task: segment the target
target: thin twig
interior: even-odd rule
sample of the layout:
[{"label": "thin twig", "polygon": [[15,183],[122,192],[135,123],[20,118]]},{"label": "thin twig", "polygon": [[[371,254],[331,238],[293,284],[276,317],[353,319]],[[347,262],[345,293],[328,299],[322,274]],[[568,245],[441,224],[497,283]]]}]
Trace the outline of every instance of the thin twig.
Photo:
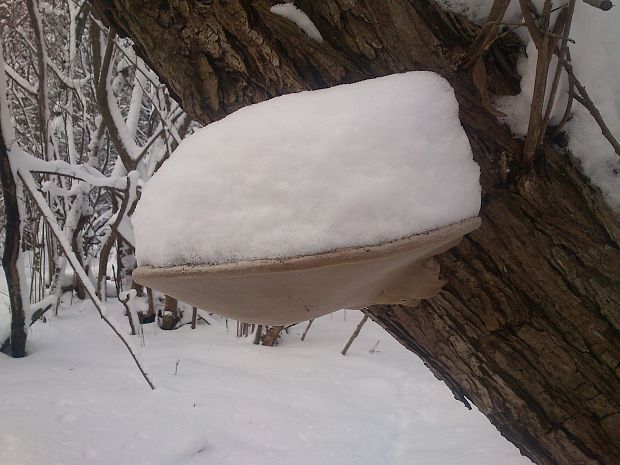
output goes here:
[{"label": "thin twig", "polygon": [[472,44],[466,60],[465,67],[469,67],[476,63],[477,59],[485,54],[497,37],[499,28],[502,24],[502,20],[511,0],[494,0],[491,10],[484,25],[482,26]]},{"label": "thin twig", "polygon": [[131,331],[131,335],[136,335],[136,331],[132,315],[132,313],[129,306],[130,302],[130,297],[129,293],[127,294],[126,299],[122,299],[120,296],[120,290],[117,290],[117,295],[119,295],[118,299],[123,305],[126,311],[128,318],[130,326]]},{"label": "thin twig", "polygon": [[[562,33],[563,37],[559,52],[555,52],[558,56],[558,60],[554,74],[554,78],[547,102],[547,106],[543,121],[543,127],[546,128],[550,119],[561,75],[562,63],[567,51],[569,38],[568,37],[570,31],[576,0],[570,0],[568,7],[563,29]],[[539,144],[542,142],[545,132],[543,131],[540,136],[539,140]]]},{"label": "thin twig", "polygon": [[529,0],[519,0],[519,2],[522,12],[524,20],[532,38],[537,48],[542,44],[543,37],[539,28],[535,21],[532,10],[528,1]]},{"label": "thin twig", "polygon": [[130,211],[133,205],[129,205],[129,200],[131,196],[130,190],[136,187],[128,175],[125,193],[122,199],[121,205],[114,221],[110,226],[110,231],[101,249],[100,254],[97,282],[97,289],[98,297],[102,300],[106,300],[106,285],[105,287],[106,278],[107,260],[115,241],[117,240],[119,234],[118,229],[127,212]]},{"label": "thin twig", "polygon": [[256,328],[255,336],[253,342],[254,345],[259,345],[262,338],[262,330],[263,326],[262,325],[258,325]]},{"label": "thin twig", "polygon": [[[106,45],[96,86],[96,97],[103,121],[113,142],[119,156],[127,171],[134,169],[135,163],[121,136],[120,130],[117,126],[108,100],[108,96],[111,72],[112,72],[116,33],[111,29],[108,34]],[[100,54],[101,49],[101,43],[98,30],[90,34],[94,55]]]},{"label": "thin twig", "polygon": [[368,315],[366,314],[365,313],[362,319],[356,328],[354,332],[343,349],[341,353],[345,355],[355,339],[359,334],[363,326],[366,322],[368,319]]},{"label": "thin twig", "polygon": [[192,316],[191,325],[191,329],[195,329],[196,328],[197,320],[197,309],[196,307],[192,307]]},{"label": "thin twig", "polygon": [[310,319],[305,329],[303,334],[302,335],[301,340],[302,342],[305,341],[306,336],[314,320],[315,319]]},{"label": "thin twig", "polygon": [[558,40],[559,34],[565,27],[567,14],[567,10],[563,9],[558,15],[552,30],[549,32],[549,27],[552,5],[550,0],[545,0],[543,11],[540,21],[540,30],[536,24],[531,9],[526,0],[520,0],[522,11],[538,53],[536,64],[536,72],[527,131],[523,149],[523,162],[530,163],[534,159],[543,137],[546,129],[543,112],[550,64],[552,55]]},{"label": "thin twig", "polygon": [[620,157],[620,144],[616,138],[614,137],[595,104],[590,98],[585,88],[577,78],[574,73],[572,64],[565,59],[562,59],[563,66],[567,73],[569,80],[574,86],[577,92],[573,91],[571,95],[589,111],[599,126],[603,135],[607,139],[614,149],[615,153]]}]

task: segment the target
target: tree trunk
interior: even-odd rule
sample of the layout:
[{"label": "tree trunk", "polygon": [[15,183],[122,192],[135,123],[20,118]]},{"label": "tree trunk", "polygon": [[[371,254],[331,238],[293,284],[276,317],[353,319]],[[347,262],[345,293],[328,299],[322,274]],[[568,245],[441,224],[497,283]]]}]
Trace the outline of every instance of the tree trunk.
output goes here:
[{"label": "tree trunk", "polygon": [[147,309],[147,313],[141,316],[141,321],[143,324],[155,322],[155,306],[154,301],[153,292],[151,288],[147,288],[147,302],[148,306]]},{"label": "tree trunk", "polygon": [[[80,239],[83,229],[88,223],[89,217],[80,214],[80,217],[71,239],[72,250],[74,251],[79,262],[86,271],[87,267],[87,262],[84,256],[84,250]],[[87,296],[84,286],[76,276],[74,276],[74,288],[78,299],[85,300]]]},{"label": "tree trunk", "polygon": [[262,338],[262,345],[272,347],[276,345],[280,336],[282,331],[284,330],[284,326],[267,326],[264,336]]},{"label": "tree trunk", "polygon": [[[21,289],[20,276],[18,271],[20,250],[20,240],[21,234],[16,182],[11,169],[8,152],[3,135],[3,129],[0,121],[0,179],[3,193],[4,209],[6,217],[4,250],[2,262],[9,295],[11,314],[11,323],[9,345],[11,357],[24,357],[26,353],[26,329],[25,315]],[[0,72],[4,72],[3,67],[0,67]],[[4,340],[0,342],[4,347]]]},{"label": "tree trunk", "polygon": [[181,317],[179,313],[178,305],[178,301],[173,297],[166,295],[164,308],[161,319],[160,327],[165,330],[170,330],[175,329]]},{"label": "tree trunk", "polygon": [[[460,107],[460,117],[481,170],[483,226],[439,259],[448,284],[439,295],[416,308],[374,307],[367,312],[409,349],[418,354],[467,406],[470,400],[526,455],[541,465],[620,464],[620,395],[618,391],[620,350],[620,232],[617,219],[571,157],[546,145],[531,171],[524,171],[519,163],[522,146],[485,108],[468,71],[461,65],[478,29],[467,20],[440,10],[433,2],[420,0],[337,0],[326,2],[297,0],[295,4],[308,14],[325,39],[321,44],[307,37],[292,22],[269,12],[270,0],[189,1],[158,2],[156,6],[144,0],[92,0],[100,16],[122,34],[132,36],[138,51],[168,84],[191,116],[208,123],[241,107],[284,93],[329,86],[409,70],[432,70],[442,75],[453,84]],[[514,37],[506,36],[494,44],[486,58],[490,90],[496,94],[518,93],[518,79],[514,64],[521,47]]]}]

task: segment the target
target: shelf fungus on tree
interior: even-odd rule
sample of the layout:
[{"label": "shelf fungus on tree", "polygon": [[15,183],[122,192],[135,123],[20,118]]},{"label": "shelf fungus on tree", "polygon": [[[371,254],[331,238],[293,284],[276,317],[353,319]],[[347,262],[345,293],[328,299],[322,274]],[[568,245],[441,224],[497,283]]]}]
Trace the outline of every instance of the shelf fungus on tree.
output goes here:
[{"label": "shelf fungus on tree", "polygon": [[316,91],[285,95],[240,110],[205,127],[185,140],[145,187],[133,217],[139,266],[133,279],[197,307],[205,308],[243,321],[277,325],[310,319],[343,308],[360,308],[373,304],[408,304],[434,295],[443,285],[432,257],[457,244],[463,236],[479,226],[480,199],[479,168],[473,160],[470,145],[458,118],[458,107],[452,88],[442,77],[430,72],[409,72]]},{"label": "shelf fungus on tree", "polygon": [[445,283],[439,276],[439,268],[433,257],[458,244],[463,235],[477,228],[480,223],[480,218],[472,218],[458,223],[377,246],[349,248],[326,253],[281,260],[261,260],[209,265],[163,267],[141,266],[134,273],[134,279],[139,283],[175,297],[193,306],[209,309],[223,315],[245,322],[273,325],[284,325],[312,319],[343,308],[360,309],[373,304],[394,304],[415,305],[419,300],[433,297]]}]

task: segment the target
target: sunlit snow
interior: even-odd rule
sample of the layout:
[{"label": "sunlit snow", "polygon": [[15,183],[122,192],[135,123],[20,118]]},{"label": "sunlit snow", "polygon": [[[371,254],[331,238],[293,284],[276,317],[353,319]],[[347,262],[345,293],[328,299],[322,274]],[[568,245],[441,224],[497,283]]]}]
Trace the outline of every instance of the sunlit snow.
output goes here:
[{"label": "sunlit snow", "polygon": [[285,17],[294,23],[309,37],[319,43],[323,42],[323,38],[321,34],[307,14],[291,3],[281,3],[273,6],[269,9],[273,13]]},{"label": "sunlit snow", "polygon": [[344,247],[377,244],[454,223],[477,215],[480,205],[479,168],[472,158],[471,147],[458,119],[458,106],[452,88],[444,79],[431,72],[410,72],[322,90],[287,95],[241,109],[220,121],[211,124],[184,140],[171,157],[147,184],[133,218],[138,259],[141,264],[164,266],[175,264],[216,263],[247,259],[278,258],[317,253]]},{"label": "sunlit snow", "polygon": [[[253,346],[250,339],[235,339],[235,323],[230,320],[228,333],[224,319],[207,316],[212,326],[201,323],[194,331],[187,326],[175,331],[161,331],[152,324],[144,326],[145,344],[141,351],[158,388],[150,392],[119,341],[101,321],[90,303],[80,303],[70,308],[62,308],[59,317],[33,326],[29,338],[29,356],[18,360],[0,353],[0,412],[4,421],[0,422],[0,464],[5,465],[465,465],[531,465],[479,412],[467,410],[425,366],[375,324],[368,321],[344,358],[340,352],[362,315],[357,311],[340,312],[315,321],[303,343],[299,339],[305,325],[294,326],[278,347]],[[127,325],[118,301],[111,307],[111,315]]]}]

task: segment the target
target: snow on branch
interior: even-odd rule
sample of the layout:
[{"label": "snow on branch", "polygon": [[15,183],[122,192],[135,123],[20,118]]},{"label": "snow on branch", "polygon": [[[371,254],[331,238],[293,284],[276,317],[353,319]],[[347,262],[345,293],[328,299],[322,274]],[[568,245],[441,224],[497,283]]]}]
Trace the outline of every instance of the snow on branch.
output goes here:
[{"label": "snow on branch", "polygon": [[[92,79],[92,75],[87,75],[80,78],[71,78],[65,75],[63,72],[49,56],[45,53],[43,62],[48,67],[49,67],[60,81],[68,88],[78,91]],[[31,51],[37,57],[39,53],[35,47],[30,42],[23,29],[19,28],[18,27],[17,32],[22,38]]]},{"label": "snow on branch", "polygon": [[[503,118],[502,112],[516,135],[526,137],[520,163],[529,165],[542,153],[540,149],[544,143],[562,142],[581,162],[585,174],[602,190],[607,201],[614,210],[620,211],[620,178],[617,174],[620,169],[620,141],[620,114],[614,97],[620,90],[617,72],[620,61],[618,52],[618,23],[620,12],[616,9],[609,11],[613,5],[606,0],[571,0],[561,3],[544,0],[440,0],[451,11],[467,14],[474,22],[486,18],[461,65],[462,69],[472,68],[474,82],[479,89],[482,101],[491,114]],[[497,39],[514,31],[526,44],[526,54],[519,59],[518,70],[522,76],[520,95],[495,97],[494,107],[484,102],[491,103],[486,80],[486,56]],[[603,14],[595,12],[590,5],[608,13]]]},{"label": "snow on branch", "polygon": [[37,96],[37,90],[35,86],[31,84],[28,80],[23,77],[17,72],[7,63],[4,64],[6,73],[14,82],[27,92],[32,95]]},{"label": "snow on branch", "polygon": [[93,285],[59,226],[54,219],[54,215],[46,201],[37,188],[36,183],[30,172],[27,170],[17,168],[17,173],[20,179],[35,202],[38,209],[57,240],[66,257],[89,297],[103,320],[121,340],[128,351],[144,379],[152,390],[156,388],[152,381],[149,374],[139,356],[137,351],[132,342],[125,337],[122,329],[114,319],[110,317],[104,304],[98,297]]},{"label": "snow on branch", "polygon": [[307,14],[291,3],[281,3],[271,7],[270,11],[275,14],[283,17],[291,21],[295,24],[310,38],[319,43],[322,43],[324,39],[321,34]]},{"label": "snow on branch", "polygon": [[97,187],[104,187],[119,190],[124,190],[127,186],[127,178],[116,176],[106,176],[91,166],[87,165],[73,165],[61,160],[47,161],[37,158],[18,147],[14,147],[11,161],[13,166],[17,169],[24,171],[51,174],[63,176],[87,182],[87,183]]}]

